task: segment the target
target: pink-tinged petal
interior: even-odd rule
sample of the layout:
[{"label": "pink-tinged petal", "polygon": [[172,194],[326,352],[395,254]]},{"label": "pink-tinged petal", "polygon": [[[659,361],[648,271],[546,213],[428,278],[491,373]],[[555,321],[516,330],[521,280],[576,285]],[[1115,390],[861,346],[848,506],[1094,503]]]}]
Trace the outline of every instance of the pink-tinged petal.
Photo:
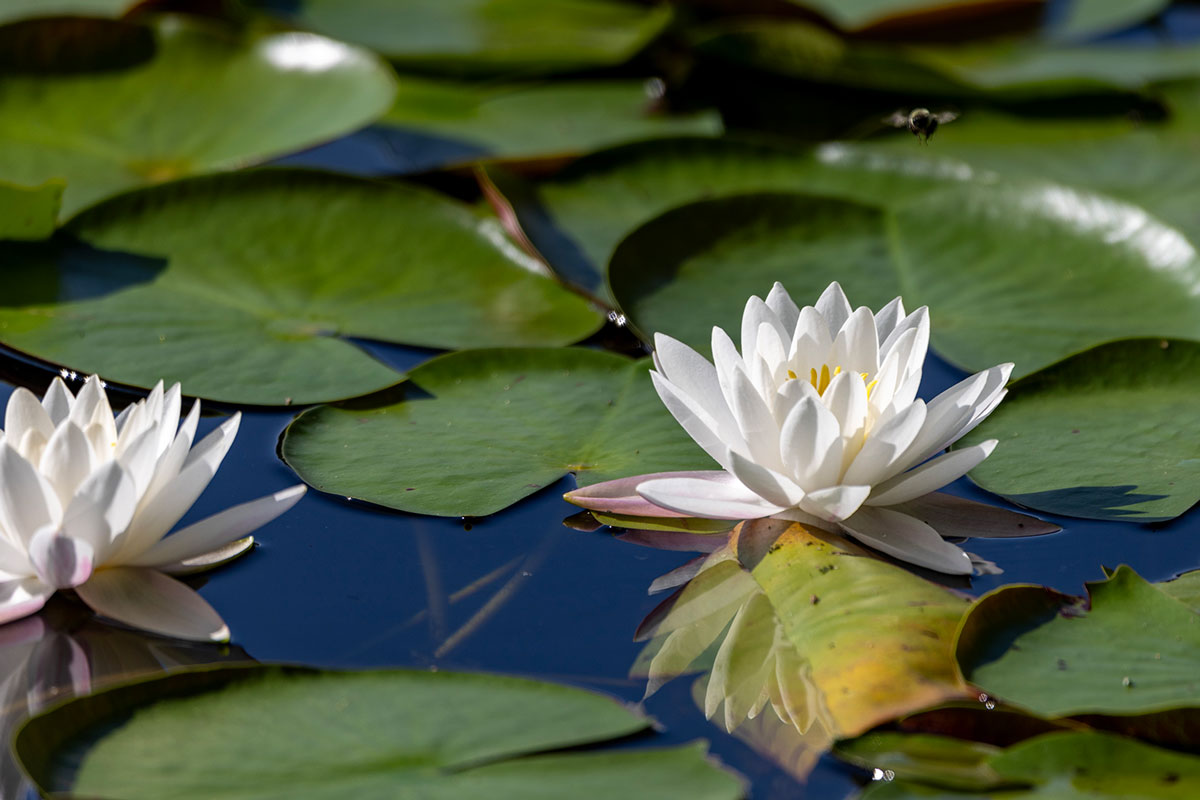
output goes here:
[{"label": "pink-tinged petal", "polygon": [[973,570],[971,559],[963,550],[945,541],[933,528],[910,516],[890,509],[863,507],[858,513],[841,524],[845,533],[863,543],[900,560],[948,574],[969,575]]},{"label": "pink-tinged petal", "polygon": [[7,437],[14,442],[20,442],[27,430],[38,431],[44,439],[49,440],[56,429],[48,414],[35,395],[26,388],[18,387],[13,392],[9,399],[5,412],[4,429]]},{"label": "pink-tinged petal", "polygon": [[49,417],[52,424],[56,427],[69,416],[74,402],[74,397],[61,378],[55,377],[42,400],[42,405]]},{"label": "pink-tinged petal", "polygon": [[[30,617],[0,627],[0,675],[11,675],[25,663],[28,654],[14,652],[15,648],[35,644],[47,635],[48,631],[46,624],[39,617]],[[0,587],[4,582],[0,580]]]},{"label": "pink-tinged petal", "polygon": [[39,471],[53,487],[61,505],[66,505],[78,487],[91,472],[95,465],[95,458],[92,447],[84,431],[72,422],[67,421],[55,430],[43,449],[38,466]]},{"label": "pink-tinged petal", "polygon": [[54,592],[53,587],[47,586],[35,577],[12,578],[0,583],[0,624],[6,623],[26,617],[39,611]]},{"label": "pink-tinged petal", "polygon": [[94,562],[94,551],[89,543],[63,535],[55,528],[47,526],[37,533],[29,542],[29,557],[39,579],[44,583],[57,589],[71,589],[86,581],[92,574]]},{"label": "pink-tinged petal", "polygon": [[935,492],[905,503],[889,507],[925,522],[945,537],[1009,538],[1042,535],[1060,531],[1061,527],[1029,515],[943,493]]},{"label": "pink-tinged petal", "polygon": [[649,517],[685,517],[686,515],[664,509],[651,503],[637,494],[636,487],[645,481],[669,478],[687,478],[710,479],[730,478],[723,470],[710,471],[687,471],[665,472],[627,477],[583,487],[564,494],[564,499],[575,505],[589,510],[612,514]]},{"label": "pink-tinged petal", "polygon": [[748,489],[771,504],[785,508],[797,506],[806,493],[789,478],[775,471],[755,463],[735,452],[730,452],[730,471],[739,482]]},{"label": "pink-tinged petal", "polygon": [[871,486],[840,485],[810,492],[799,505],[800,509],[805,512],[828,522],[841,522],[856,513],[870,494]]},{"label": "pink-tinged petal", "polygon": [[111,461],[89,476],[78,489],[63,514],[62,531],[65,535],[87,542],[94,550],[97,563],[105,563],[113,548],[116,537],[128,527],[137,503],[136,490],[132,479],[118,461]]},{"label": "pink-tinged petal", "polygon": [[788,472],[796,477],[797,483],[803,487],[823,487],[837,483],[841,468],[844,447],[838,420],[820,401],[814,390],[812,396],[807,396],[797,404],[783,424],[780,436],[781,455]]},{"label": "pink-tinged petal", "polygon": [[715,366],[691,348],[666,335],[655,334],[655,353],[660,374],[707,412],[715,423],[714,432],[723,437],[736,430],[736,422],[723,400]]},{"label": "pink-tinged petal", "polygon": [[843,475],[842,481],[852,484],[874,485],[896,474],[898,464],[903,458],[921,430],[926,418],[926,408],[923,402],[917,400],[887,419],[881,418],[865,441],[861,449]]},{"label": "pink-tinged petal", "polygon": [[789,339],[797,324],[800,310],[781,283],[775,282],[767,297],[765,302],[768,308],[773,311],[786,332],[785,342]]},{"label": "pink-tinged petal", "polygon": [[827,324],[831,340],[835,337],[852,313],[852,308],[842,288],[838,282],[834,281],[826,289],[814,305],[815,309],[819,312]]},{"label": "pink-tinged petal", "polygon": [[765,517],[782,511],[783,507],[768,502],[742,485],[729,474],[724,480],[687,478],[675,478],[651,480],[639,485],[636,490],[648,500],[657,505],[689,516],[713,519],[741,520]]},{"label": "pink-tinged petal", "polygon": [[965,448],[946,453],[930,460],[921,465],[876,486],[867,502],[870,506],[889,506],[910,501],[935,491],[960,478],[984,460],[993,450],[998,441],[993,439]]},{"label": "pink-tinged petal", "polygon": [[180,530],[161,540],[144,553],[127,561],[131,566],[155,566],[187,560],[212,551],[246,535],[271,521],[294,506],[305,493],[307,486],[300,484],[264,497],[232,507]]},{"label": "pink-tinged petal", "polygon": [[229,630],[215,610],[196,592],[184,584],[152,569],[133,567],[113,567],[96,572],[91,579],[76,588],[78,596],[98,614],[133,627],[171,637],[193,641],[229,641]]},{"label": "pink-tinged petal", "polygon": [[632,529],[615,535],[614,538],[624,542],[661,550],[688,552],[711,553],[723,548],[728,543],[728,533],[703,534],[674,531],[663,531]]},{"label": "pink-tinged petal", "polygon": [[155,569],[168,575],[177,576],[191,575],[217,568],[238,558],[253,549],[255,541],[253,536],[247,536],[226,544],[214,550],[181,561],[159,565]]},{"label": "pink-tinged petal", "polygon": [[46,526],[57,526],[61,516],[61,507],[55,491],[46,480],[37,473],[33,466],[8,445],[4,444],[0,446],[0,523],[15,542],[27,543],[37,531]]},{"label": "pink-tinged petal", "polygon": [[656,372],[650,372],[652,384],[668,411],[695,442],[702,449],[719,464],[725,465],[730,444],[741,444],[721,436],[718,432],[719,425],[698,403]]}]

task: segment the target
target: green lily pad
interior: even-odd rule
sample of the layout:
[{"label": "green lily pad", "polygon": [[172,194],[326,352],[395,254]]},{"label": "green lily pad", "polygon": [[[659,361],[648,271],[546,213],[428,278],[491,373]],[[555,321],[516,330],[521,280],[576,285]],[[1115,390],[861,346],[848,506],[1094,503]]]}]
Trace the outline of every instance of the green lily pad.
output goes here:
[{"label": "green lily pad", "polygon": [[[1200,343],[1141,340],[1111,344],[1088,352],[1014,384],[1008,397],[984,423],[961,441],[960,447],[992,437],[1001,440],[993,455],[971,472],[971,479],[989,491],[1034,509],[1077,517],[1151,522],[1177,517],[1200,500],[1200,410],[1193,401],[1200,386]],[[1172,299],[1163,295],[1154,310],[1162,310]]]},{"label": "green lily pad", "polygon": [[120,16],[133,6],[137,4],[138,0],[5,0],[0,5],[0,24],[17,20],[72,15],[110,17]]},{"label": "green lily pad", "polygon": [[54,232],[64,186],[60,181],[51,181],[39,186],[30,187],[0,182],[0,239],[35,240],[48,238]]},{"label": "green lily pad", "polygon": [[971,695],[959,676],[953,655],[953,636],[967,604],[951,591],[916,576],[906,570],[866,554],[864,550],[838,537],[779,521],[767,520],[744,524],[737,537],[738,558],[764,590],[779,621],[801,658],[808,660],[812,684],[820,690],[831,731],[837,737],[856,736],[877,725],[931,705]]},{"label": "green lily pad", "polygon": [[1155,584],[1164,593],[1178,600],[1200,614],[1200,570],[1192,570],[1173,579]]},{"label": "green lily pad", "polygon": [[933,310],[935,346],[945,358],[971,372],[1006,360],[1016,362],[1015,375],[1025,375],[1104,342],[1143,336],[1200,339],[1200,259],[1183,233],[1149,216],[1141,208],[1103,196],[1057,184],[977,182],[939,192],[896,210],[892,222],[894,252],[907,294]]},{"label": "green lily pad", "polygon": [[638,228],[620,244],[609,265],[610,291],[634,328],[645,341],[652,342],[654,332],[664,332],[707,354],[713,326],[738,331],[747,297],[762,296],[776,280],[782,282],[799,304],[812,303],[833,280],[839,281],[855,304],[879,308],[902,292],[890,259],[881,211],[845,201],[792,194],[754,194],[701,202],[676,208]]},{"label": "green lily pad", "polygon": [[992,788],[1000,783],[999,775],[987,762],[1002,750],[993,745],[945,736],[922,734],[905,734],[887,731],[879,731],[839,743],[834,752],[840,758],[869,771],[880,771],[902,781],[930,782],[951,788],[978,790]]},{"label": "green lily pad", "polygon": [[1050,718],[1083,714],[1134,715],[1181,708],[1200,709],[1200,687],[1195,678],[1200,665],[1200,614],[1141,579],[1128,566],[1122,566],[1106,581],[1087,584],[1091,603],[1085,612],[1074,598],[1067,598],[1040,587],[1019,586],[1002,588],[980,598],[967,615],[957,642],[957,655],[965,677],[993,696]]},{"label": "green lily pad", "polygon": [[[968,18],[974,13],[989,10],[997,5],[996,0],[790,0],[793,4],[814,10],[842,29],[857,30],[881,24],[911,21],[914,25],[936,17],[949,17]],[[1019,0],[1008,5],[1013,6],[1040,6],[1040,0]]]},{"label": "green lily pad", "polygon": [[359,44],[383,54],[400,67],[449,74],[486,75],[500,73],[527,75],[616,65],[627,61],[663,30],[673,15],[668,5],[640,5],[614,0],[413,0],[398,3],[388,0],[303,0],[292,18],[299,24],[335,38]]},{"label": "green lily pad", "polygon": [[1061,19],[1056,21],[1052,29],[1054,35],[1061,38],[1081,39],[1122,30],[1159,14],[1170,5],[1170,0],[1075,0],[1066,6],[1066,12]]},{"label": "green lily pad", "polygon": [[722,124],[716,111],[673,116],[656,110],[648,90],[652,84],[639,81],[581,81],[534,85],[506,85],[474,84],[407,76],[401,76],[396,101],[381,123],[405,133],[447,140],[456,150],[448,163],[464,163],[481,160],[520,160],[574,155],[621,143],[664,136],[721,134]]},{"label": "green lily pad", "polygon": [[[109,691],[62,705],[27,724],[19,734],[18,755],[44,792],[70,790],[74,795],[137,798],[322,798],[358,797],[445,798],[669,798],[732,800],[741,796],[740,781],[706,761],[702,743],[657,750],[596,750],[592,746],[645,730],[650,721],[597,694],[551,684],[498,676],[429,672],[388,671],[344,673],[277,667],[194,670]],[[186,742],[186,748],[162,747],[162,742]],[[85,740],[84,752],[63,745]],[[550,751],[584,746],[589,749],[556,753]]]},{"label": "green lily pad", "polygon": [[574,472],[580,486],[633,475],[662,471],[714,468],[710,458],[697,447],[663,407],[647,375],[648,361],[634,361],[608,353],[581,349],[472,350],[441,356],[410,371],[404,399],[387,405],[324,406],[301,413],[283,434],[283,459],[313,488],[410,512],[446,516],[481,516],[494,513]]},{"label": "green lily pad", "polygon": [[56,177],[68,181],[61,214],[68,217],[87,205],[126,189],[208,171],[232,169],[330,139],[364,125],[388,110],[395,87],[388,67],[368,52],[312,34],[243,35],[167,17],[155,29],[156,47],[153,59],[135,66],[80,74],[0,75],[0,179],[34,185]]},{"label": "green lily pad", "polygon": [[[1102,800],[1108,798],[1151,800],[1171,800],[1200,793],[1200,758],[1152,746],[1119,736],[1095,732],[1065,732],[1044,735],[1014,745],[994,755],[984,763],[999,775],[995,787],[983,794],[938,787],[901,780],[875,782],[859,796],[859,800],[906,800],[918,798],[936,798],[940,800],[966,800],[970,798],[989,798],[993,800]],[[949,785],[935,781],[938,786]]]},{"label": "green lily pad", "polygon": [[[123,287],[112,270],[99,295],[81,299],[47,291],[41,299],[22,297],[18,307],[0,308],[0,339],[7,345],[76,370],[135,385],[151,386],[159,379],[181,381],[188,393],[226,402],[267,404],[310,403],[361,395],[395,383],[402,378],[349,340],[361,338],[451,349],[492,344],[566,344],[589,335],[601,324],[600,314],[552,280],[531,272],[492,222],[429,190],[302,171],[266,170],[191,179],[119,197],[78,217],[68,229],[91,246],[127,254],[122,261],[145,265],[139,280]],[[59,258],[58,273],[88,282],[89,259]]]}]

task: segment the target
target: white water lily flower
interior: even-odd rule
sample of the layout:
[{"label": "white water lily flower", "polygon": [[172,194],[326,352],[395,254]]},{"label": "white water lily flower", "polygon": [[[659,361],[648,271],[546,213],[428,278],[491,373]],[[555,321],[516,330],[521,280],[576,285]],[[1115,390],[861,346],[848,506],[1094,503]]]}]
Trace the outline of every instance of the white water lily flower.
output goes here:
[{"label": "white water lily flower", "polygon": [[166,536],[207,486],[235,438],[241,414],[234,415],[192,448],[200,411],[198,400],[180,425],[181,397],[178,383],[165,392],[161,382],[142,400],[125,408],[115,420],[101,381],[93,375],[75,397],[57,377],[41,401],[25,388],[16,388],[8,402],[0,448],[0,624],[35,613],[56,590],[71,589],[98,614],[146,631],[197,641],[226,641],[230,632],[217,613],[194,590],[168,575],[192,572],[245,548],[228,546],[293,506],[306,491],[302,484],[229,509]]},{"label": "white water lily flower", "polygon": [[[954,522],[966,500],[929,494],[967,473],[991,453],[995,439],[949,452],[941,452],[985,419],[1005,395],[1012,364],[999,365],[964,380],[926,404],[916,397],[929,339],[929,316],[925,306],[908,315],[898,297],[874,315],[868,307],[853,309],[835,281],[814,305],[799,309],[778,282],[765,300],[750,297],[743,315],[740,353],[724,330],[714,327],[712,338],[713,363],[671,337],[657,334],[653,383],[665,405],[688,433],[723,469],[711,472],[667,473],[611,482],[570,493],[567,498],[587,507],[629,514],[649,514],[639,500],[684,516],[737,520],[774,516],[843,533],[902,560],[952,574],[971,574],[971,556],[944,539],[925,519]],[[942,528],[945,535],[971,535],[974,531]],[[1040,533],[1057,528],[1044,525],[1021,533]],[[628,491],[634,481],[638,498]]]}]

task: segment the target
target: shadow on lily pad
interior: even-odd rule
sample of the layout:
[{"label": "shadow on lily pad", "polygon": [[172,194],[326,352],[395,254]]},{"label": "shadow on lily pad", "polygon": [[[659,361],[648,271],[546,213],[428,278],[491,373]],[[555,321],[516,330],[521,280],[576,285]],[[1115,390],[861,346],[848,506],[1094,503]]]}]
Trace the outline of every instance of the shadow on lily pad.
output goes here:
[{"label": "shadow on lily pad", "polygon": [[1136,492],[1137,484],[1109,486],[1083,486],[1026,493],[1003,495],[1009,500],[1020,505],[1036,509],[1053,509],[1054,514],[1090,519],[1137,521],[1141,523],[1159,522],[1173,518],[1169,516],[1153,516],[1129,506],[1165,499],[1167,495]]}]

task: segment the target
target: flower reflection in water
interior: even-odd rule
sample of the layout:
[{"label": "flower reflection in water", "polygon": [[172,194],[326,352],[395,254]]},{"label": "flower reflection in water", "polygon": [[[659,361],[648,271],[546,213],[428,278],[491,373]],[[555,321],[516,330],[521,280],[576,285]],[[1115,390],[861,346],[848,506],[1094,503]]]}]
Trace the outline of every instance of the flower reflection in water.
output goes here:
[{"label": "flower reflection in water", "polygon": [[14,732],[26,719],[49,705],[120,682],[162,674],[174,668],[219,662],[251,664],[254,660],[238,646],[192,643],[149,635],[99,622],[82,604],[65,598],[54,598],[36,615],[0,627],[0,736],[5,744],[0,754],[0,800],[23,800],[31,791],[12,755],[10,743]]}]

